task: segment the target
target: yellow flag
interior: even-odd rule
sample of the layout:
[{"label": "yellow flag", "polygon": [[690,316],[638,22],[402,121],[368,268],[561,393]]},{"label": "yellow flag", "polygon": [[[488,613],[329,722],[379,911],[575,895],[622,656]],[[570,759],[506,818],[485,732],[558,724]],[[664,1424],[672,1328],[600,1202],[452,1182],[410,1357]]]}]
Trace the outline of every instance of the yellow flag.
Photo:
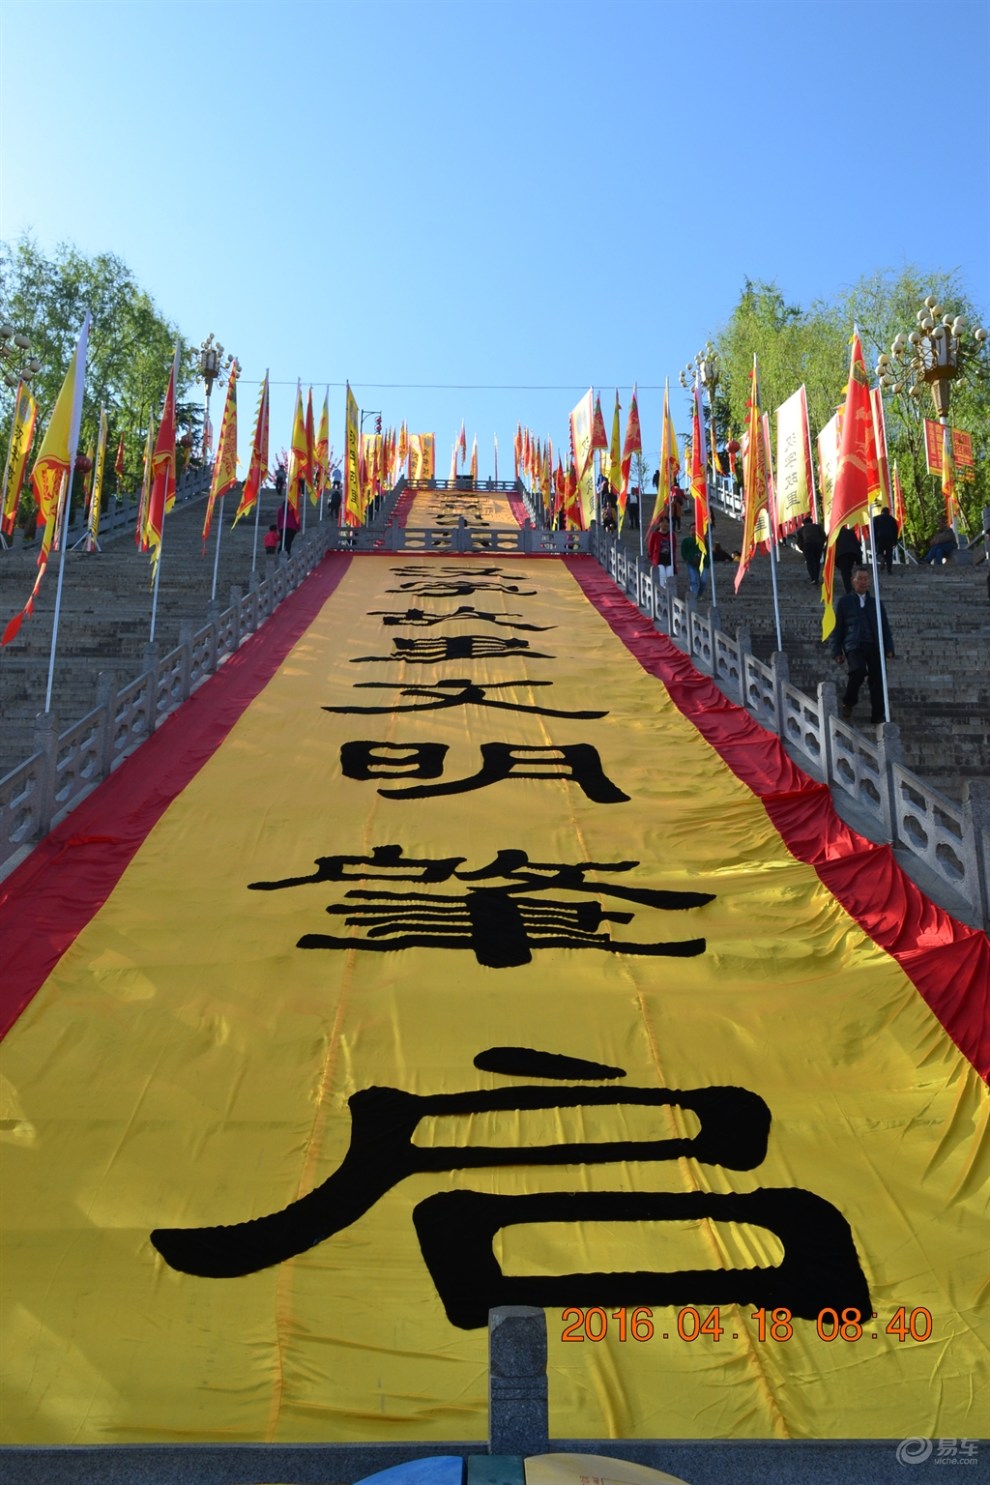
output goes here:
[{"label": "yellow flag", "polygon": [[1,529],[4,536],[10,536],[14,530],[18,505],[37,415],[37,404],[27,384],[23,381],[18,384],[7,461],[4,474]]}]

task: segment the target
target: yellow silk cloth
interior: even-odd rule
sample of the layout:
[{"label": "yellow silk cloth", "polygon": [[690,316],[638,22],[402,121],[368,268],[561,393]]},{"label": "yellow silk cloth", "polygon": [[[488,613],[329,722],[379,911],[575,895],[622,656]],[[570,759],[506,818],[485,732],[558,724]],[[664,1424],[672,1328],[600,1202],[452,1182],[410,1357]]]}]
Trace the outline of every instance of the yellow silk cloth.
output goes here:
[{"label": "yellow silk cloth", "polygon": [[[786,1339],[760,1338],[751,1306],[721,1306],[722,1338],[680,1339],[675,1310],[653,1307],[654,1337],[563,1343],[560,1307],[548,1310],[552,1437],[804,1438],[972,1435],[974,1399],[985,1393],[987,1348],[976,1311],[986,1256],[977,1150],[987,1111],[986,1090],[896,963],[870,941],[809,868],[790,855],[761,805],[626,651],[560,562],[364,559],[357,560],[276,675],[149,834],[114,891],[77,938],[0,1048],[3,1104],[3,1442],[63,1444],[156,1441],[468,1440],[486,1436],[487,1331],[451,1325],[419,1251],[412,1208],[437,1192],[740,1192],[801,1186],[835,1206],[850,1225],[878,1318],[854,1341],[820,1339],[814,1322],[797,1320]],[[238,1279],[195,1278],[168,1267],[148,1239],[152,1229],[236,1223],[282,1209],[334,1173],[349,1147],[348,1097],[375,1084],[423,1096],[525,1084],[472,1065],[477,1053],[505,1045],[558,1053],[624,1069],[618,1086],[652,1089],[740,1085],[765,1099],[773,1118],[763,1164],[739,1171],[692,1159],[487,1167],[409,1175],[356,1222],[295,1258]],[[392,843],[417,860],[463,857],[463,871],[482,871],[501,850],[522,850],[536,863],[599,863],[588,878],[633,888],[713,893],[707,906],[671,914],[601,895],[601,907],[633,916],[604,926],[618,942],[704,937],[705,953],[684,959],[535,946],[530,963],[503,969],[480,964],[471,949],[299,950],[303,934],[367,935],[325,911],[351,888],[396,884],[329,881],[259,892],[249,883],[311,876],[318,857],[362,857]],[[777,1264],[780,1246],[765,1228],[678,1224],[532,1224],[499,1232],[494,1245],[504,1271],[520,1274]],[[440,783],[478,774],[482,744],[547,749],[589,745],[626,803],[597,803],[563,770],[420,800],[379,794],[423,779],[343,776],[342,745],[447,746]],[[515,1145],[694,1134],[698,1121],[679,1109],[618,1106],[504,1113],[426,1122],[418,1142]],[[899,1341],[884,1329],[900,1306],[932,1313],[931,1339]],[[424,688],[467,679],[483,691],[467,704],[423,709]],[[442,659],[451,638],[472,636],[501,641],[481,657]],[[393,614],[449,615],[461,605],[482,613],[429,627],[385,622]],[[559,711],[607,710],[594,721],[494,708],[492,700]],[[463,898],[467,886],[451,877],[411,891]],[[346,715],[323,708],[378,705],[386,715]]]},{"label": "yellow silk cloth", "polygon": [[456,527],[459,516],[463,516],[478,537],[484,526],[517,527],[518,523],[512,509],[509,495],[504,492],[440,490],[423,490],[414,492],[406,523],[411,528]]}]

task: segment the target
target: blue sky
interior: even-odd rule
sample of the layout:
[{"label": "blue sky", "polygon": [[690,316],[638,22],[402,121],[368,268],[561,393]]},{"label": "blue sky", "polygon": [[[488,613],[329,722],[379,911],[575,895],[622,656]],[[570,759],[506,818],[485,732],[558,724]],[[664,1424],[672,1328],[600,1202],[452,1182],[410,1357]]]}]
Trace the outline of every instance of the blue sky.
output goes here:
[{"label": "blue sky", "polygon": [[67,239],[86,252],[114,251],[191,343],[212,330],[243,362],[243,409],[254,408],[249,386],[271,366],[273,447],[288,444],[295,382],[331,387],[331,442],[340,450],[345,377],[364,408],[382,408],[385,422],[436,433],[441,475],[462,419],[479,441],[482,474],[491,473],[493,433],[499,435],[501,473],[509,472],[516,421],[565,441],[568,411],[589,384],[601,389],[608,421],[614,390],[638,381],[645,444],[659,444],[661,387],[729,316],[745,278],[776,280],[789,300],[807,305],[886,265],[956,270],[985,317],[990,297],[990,133],[987,97],[990,10],[983,0],[902,0],[677,4],[654,0],[284,0],[276,6],[248,0],[0,1],[0,237],[31,231],[45,248]]}]

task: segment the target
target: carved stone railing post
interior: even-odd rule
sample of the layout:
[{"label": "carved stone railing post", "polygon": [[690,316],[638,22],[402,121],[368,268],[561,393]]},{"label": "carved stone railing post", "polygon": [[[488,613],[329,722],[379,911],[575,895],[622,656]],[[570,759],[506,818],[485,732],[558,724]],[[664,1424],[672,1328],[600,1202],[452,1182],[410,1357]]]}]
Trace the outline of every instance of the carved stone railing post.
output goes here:
[{"label": "carved stone railing post", "polygon": [[546,1453],[548,1448],[548,1408],[546,1319],[543,1310],[527,1306],[503,1306],[489,1310],[489,1450],[492,1455],[532,1456]]},{"label": "carved stone railing post", "polygon": [[893,771],[891,765],[903,761],[899,725],[887,721],[877,728],[877,744],[881,774],[880,783],[882,816],[885,832],[892,843],[897,840],[897,811]]},{"label": "carved stone railing post", "polygon": [[[179,631],[180,664],[179,681],[179,696],[182,701],[187,699],[191,691],[192,665],[192,641],[193,629],[192,620],[185,619],[180,622]],[[208,606],[216,613],[216,604],[212,603]],[[174,698],[170,697],[170,705]]]},{"label": "carved stone railing post", "polygon": [[255,569],[250,576],[248,584],[249,610],[249,627],[252,633],[256,631],[260,623],[259,608],[259,600],[260,580]]},{"label": "carved stone railing post", "polygon": [[231,652],[236,653],[240,646],[242,637],[242,603],[243,591],[240,585],[232,585],[230,589],[230,604],[232,613],[231,636]]},{"label": "carved stone railing post", "polygon": [[990,781],[983,779],[973,779],[963,782],[962,801],[964,808],[968,809],[972,823],[972,840],[966,842],[964,849],[967,856],[967,868],[972,867],[979,901],[978,906],[984,925],[990,920]]},{"label": "carved stone railing post", "polygon": [[146,730],[149,738],[157,728],[158,714],[159,644],[155,641],[146,644],[143,651],[143,672],[146,677],[148,686],[146,697]]},{"label": "carved stone railing post", "polygon": [[98,676],[96,693],[97,705],[100,712],[98,756],[98,771],[101,779],[107,777],[111,770],[113,761],[116,700],[117,690],[115,673],[111,671],[101,671]]},{"label": "carved stone railing post", "polygon": [[38,714],[35,720],[33,732],[34,751],[42,756],[43,762],[38,802],[37,825],[37,836],[40,840],[50,831],[55,811],[57,780],[58,729],[56,713],[52,712]]},{"label": "carved stone railing post", "polygon": [[790,678],[788,658],[783,651],[775,651],[771,657],[771,667],[773,678],[773,688],[775,719],[775,729],[779,736],[784,737],[785,720],[785,712],[783,690],[784,683],[789,683]]},{"label": "carved stone railing post", "polygon": [[830,783],[833,777],[834,755],[832,719],[838,715],[837,687],[833,681],[818,682],[817,689],[818,713],[822,750],[822,760],[825,782]]}]

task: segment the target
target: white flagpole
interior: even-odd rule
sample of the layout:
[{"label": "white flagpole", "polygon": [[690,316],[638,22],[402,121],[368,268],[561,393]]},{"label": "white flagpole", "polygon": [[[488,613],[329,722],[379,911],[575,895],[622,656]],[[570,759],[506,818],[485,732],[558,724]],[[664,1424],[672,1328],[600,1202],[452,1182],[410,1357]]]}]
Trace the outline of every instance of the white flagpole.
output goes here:
[{"label": "white flagpole", "polygon": [[259,528],[262,486],[259,479],[259,486],[255,504],[255,515],[253,539],[252,562],[252,573],[256,572]]},{"label": "white flagpole", "polygon": [[[164,537],[167,497],[167,477],[166,480],[166,490],[163,496],[161,518],[161,531],[159,540],[153,587],[153,596],[149,638],[149,644],[153,643],[155,634],[160,575],[164,545]],[[180,343],[177,342],[174,355],[172,374],[173,395],[177,397]],[[154,450],[152,450],[152,481],[149,493],[149,507],[154,485]],[[166,390],[166,402],[168,394]]]},{"label": "white flagpole", "polygon": [[768,434],[769,422],[766,414],[761,419],[759,436],[763,439],[767,485],[767,503],[766,508],[770,533],[770,550],[772,585],[777,645],[778,652],[783,651],[777,570],[779,559],[779,546],[775,491],[773,476],[772,457]]},{"label": "white flagpole", "polygon": [[217,530],[213,571],[211,597],[211,603],[215,602],[217,589],[219,557],[220,551],[225,496],[226,492],[220,496],[219,511],[217,518]]},{"label": "white flagpole", "polygon": [[162,538],[159,543],[158,554],[158,559],[155,564],[155,570],[149,638],[149,644],[154,642],[162,554],[164,529],[164,512],[163,510],[162,523]]},{"label": "white flagpole", "polygon": [[[259,525],[261,506],[262,481],[259,476],[259,485],[255,505],[255,514],[252,557],[252,573],[256,572],[257,558]],[[261,420],[266,414],[266,391],[268,383],[269,368],[266,368],[265,378],[261,401],[258,411],[258,419]],[[254,456],[254,440],[252,440],[252,461]],[[249,463],[248,475],[250,479],[251,468]],[[255,429],[255,438],[259,429]]]},{"label": "white flagpole", "polygon": [[68,447],[68,471],[63,475],[60,491],[59,517],[61,522],[59,565],[44,713],[50,713],[64,574],[64,564],[68,525],[71,483],[78,447],[85,376],[90,314],[86,312],[74,359],[73,403],[71,408]]},{"label": "white flagpole", "polygon": [[[711,609],[715,610],[717,606],[714,564],[712,557],[713,546],[712,539],[712,521],[713,495],[717,485],[717,440],[715,430],[715,407],[713,390],[709,384],[709,434],[711,439],[712,483],[711,489],[707,491],[708,517],[706,540],[711,598]],[[703,437],[704,431],[701,415],[700,391],[698,395],[699,407],[699,428]],[[707,459],[704,464],[706,482],[708,475]],[[698,387],[698,380],[696,376],[696,392]]]}]

